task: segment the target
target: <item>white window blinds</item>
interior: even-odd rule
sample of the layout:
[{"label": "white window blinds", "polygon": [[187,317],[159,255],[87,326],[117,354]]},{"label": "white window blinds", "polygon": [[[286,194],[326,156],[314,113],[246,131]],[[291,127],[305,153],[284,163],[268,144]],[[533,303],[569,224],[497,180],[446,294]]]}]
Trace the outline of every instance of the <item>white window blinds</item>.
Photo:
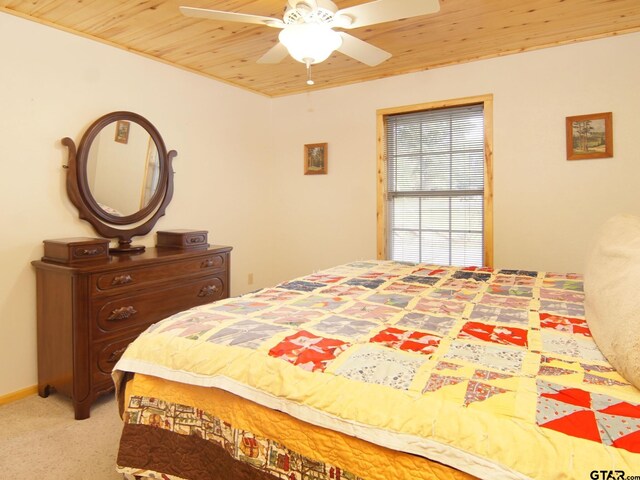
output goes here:
[{"label": "white window blinds", "polygon": [[388,255],[395,260],[460,266],[483,265],[484,133],[483,104],[386,116],[386,126],[388,223],[387,228]]}]

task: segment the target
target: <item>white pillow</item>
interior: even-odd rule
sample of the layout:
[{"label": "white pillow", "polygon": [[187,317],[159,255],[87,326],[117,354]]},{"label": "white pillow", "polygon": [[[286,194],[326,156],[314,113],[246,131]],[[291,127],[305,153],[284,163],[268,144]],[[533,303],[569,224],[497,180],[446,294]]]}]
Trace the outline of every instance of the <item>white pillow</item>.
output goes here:
[{"label": "white pillow", "polygon": [[621,214],[612,218],[605,223],[586,267],[584,279],[586,320],[592,333],[594,340],[606,358],[621,375],[636,387],[640,389],[640,218],[626,214]]}]

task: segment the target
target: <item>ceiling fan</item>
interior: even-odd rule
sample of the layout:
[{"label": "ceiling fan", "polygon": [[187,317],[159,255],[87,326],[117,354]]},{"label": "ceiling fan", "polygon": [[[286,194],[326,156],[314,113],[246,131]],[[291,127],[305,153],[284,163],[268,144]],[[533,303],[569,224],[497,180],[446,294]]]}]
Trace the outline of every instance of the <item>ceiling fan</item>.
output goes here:
[{"label": "ceiling fan", "polygon": [[391,54],[346,32],[333,30],[334,28],[351,29],[437,12],[440,8],[439,0],[377,0],[345,8],[340,10],[331,0],[287,0],[282,21],[278,18],[200,8],[181,6],[179,11],[186,16],[225,21],[255,24],[281,29],[278,43],[258,59],[258,63],[267,64],[279,63],[288,55],[307,66],[307,83],[313,85],[310,75],[310,66],[324,61],[336,50],[369,66],[375,66],[390,58]]}]

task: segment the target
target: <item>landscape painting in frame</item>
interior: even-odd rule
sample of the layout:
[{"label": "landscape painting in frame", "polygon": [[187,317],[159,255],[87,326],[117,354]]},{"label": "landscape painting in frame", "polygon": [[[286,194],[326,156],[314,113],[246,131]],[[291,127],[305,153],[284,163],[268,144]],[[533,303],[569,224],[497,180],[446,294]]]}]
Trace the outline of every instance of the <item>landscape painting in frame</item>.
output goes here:
[{"label": "landscape painting in frame", "polygon": [[613,151],[612,112],[601,113],[568,117],[566,119],[567,153],[567,160],[573,160],[604,158],[613,157]]},{"label": "landscape painting in frame", "polygon": [[304,175],[323,174],[327,174],[328,143],[318,143],[316,144],[306,144],[304,147]]}]

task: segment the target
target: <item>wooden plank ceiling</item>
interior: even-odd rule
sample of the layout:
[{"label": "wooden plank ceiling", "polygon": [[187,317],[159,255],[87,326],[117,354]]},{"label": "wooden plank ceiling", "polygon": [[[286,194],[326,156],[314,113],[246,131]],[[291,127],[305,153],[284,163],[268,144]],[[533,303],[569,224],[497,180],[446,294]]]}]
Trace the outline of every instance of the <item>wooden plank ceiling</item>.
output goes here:
[{"label": "wooden plank ceiling", "polygon": [[[277,17],[281,18],[286,0],[0,0],[0,10],[119,47],[268,96],[281,96],[375,79],[518,52],[618,34],[640,31],[640,0],[441,0],[441,11],[435,14],[350,30],[352,34],[392,53],[392,58],[375,67],[369,67],[339,53],[313,68],[314,86],[306,86],[305,66],[288,57],[278,65],[256,65],[256,60],[276,42],[279,30],[268,27],[183,17],[177,8],[182,5]],[[362,3],[367,0],[334,0],[339,9]]]}]

